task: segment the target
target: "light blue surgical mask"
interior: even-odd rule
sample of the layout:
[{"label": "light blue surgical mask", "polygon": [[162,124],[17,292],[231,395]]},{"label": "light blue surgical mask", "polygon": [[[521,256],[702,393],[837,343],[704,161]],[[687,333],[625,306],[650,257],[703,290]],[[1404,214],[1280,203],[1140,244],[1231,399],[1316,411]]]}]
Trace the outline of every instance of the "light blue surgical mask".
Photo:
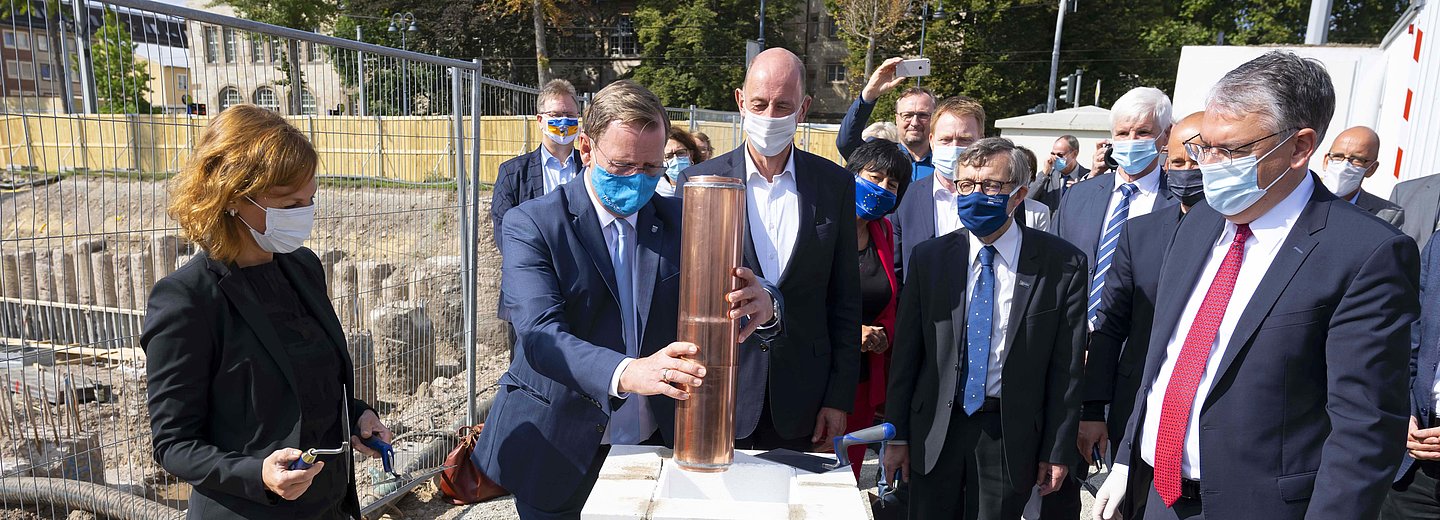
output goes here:
[{"label": "light blue surgical mask", "polygon": [[1053,171],[1058,173],[1063,171],[1068,165],[1067,160],[1063,157],[1057,157],[1053,163]]},{"label": "light blue surgical mask", "polygon": [[633,215],[652,198],[659,180],[659,175],[652,176],[639,171],[630,175],[622,176],[611,174],[597,163],[592,166],[591,182],[597,196],[604,207],[617,215],[626,216]]},{"label": "light blue surgical mask", "polygon": [[1130,174],[1141,173],[1158,155],[1158,150],[1155,145],[1155,139],[1116,140],[1112,145],[1113,149],[1112,156],[1121,169]]},{"label": "light blue surgical mask", "polygon": [[1232,160],[1228,163],[1200,164],[1200,169],[1203,176],[1205,198],[1211,207],[1225,216],[1234,216],[1246,210],[1263,197],[1267,191],[1288,174],[1290,169],[1279,175],[1268,185],[1262,189],[1258,185],[1258,164],[1295,135],[1294,132],[1263,156],[1248,156]]},{"label": "light blue surgical mask", "polygon": [[941,145],[932,148],[932,164],[934,165],[936,174],[940,175],[946,179],[953,180],[958,158],[965,151],[966,147],[961,146]]},{"label": "light blue surgical mask", "polygon": [[681,172],[685,169],[692,165],[691,160],[688,156],[678,156],[665,161],[666,171],[666,176],[670,179],[672,183],[677,183]]}]

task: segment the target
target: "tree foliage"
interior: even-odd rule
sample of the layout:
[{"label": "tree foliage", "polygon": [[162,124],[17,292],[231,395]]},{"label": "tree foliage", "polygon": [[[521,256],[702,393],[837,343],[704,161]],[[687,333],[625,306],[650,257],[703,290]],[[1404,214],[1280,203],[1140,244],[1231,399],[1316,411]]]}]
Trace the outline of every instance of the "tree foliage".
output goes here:
[{"label": "tree foliage", "polygon": [[107,8],[104,14],[102,27],[92,36],[91,53],[98,106],[100,113],[125,114],[147,114],[153,111],[145,96],[151,91],[149,84],[152,77],[148,72],[146,65],[135,56],[135,45],[129,32],[120,22],[114,11]]},{"label": "tree foliage", "polygon": [[[1136,86],[1151,86],[1173,93],[1181,49],[1187,45],[1213,45],[1222,40],[1228,45],[1302,44],[1308,18],[1310,0],[1181,0],[1167,3],[1138,0],[1083,0],[1077,12],[1066,14],[1058,74],[1062,76],[1079,69],[1084,71],[1080,94],[1081,105],[1096,103],[1094,89],[1097,79],[1102,85],[1098,106],[1108,107],[1122,94]],[[1052,0],[953,0],[943,3],[949,16],[928,26],[925,55],[932,60],[932,74],[923,84],[943,96],[966,94],[985,104],[992,126],[994,120],[1019,115],[1046,101],[1057,4]],[[1329,42],[1339,44],[1377,44],[1409,4],[1408,0],[1336,0],[1332,10]],[[898,26],[894,37],[878,46],[877,59],[895,55],[917,57],[919,20],[913,16]],[[862,70],[864,48],[851,41],[850,70]],[[893,113],[893,105],[877,106],[877,113]],[[857,92],[864,79],[857,74],[851,82]]]},{"label": "tree foliage", "polygon": [[878,45],[893,34],[897,26],[910,14],[911,0],[827,0],[827,6],[833,13],[846,42],[865,46],[864,63],[864,73],[867,77],[873,71],[875,64],[875,55]]},{"label": "tree foliage", "polygon": [[[632,70],[632,78],[656,93],[667,106],[687,106],[691,104],[710,109],[735,110],[733,91],[744,79],[745,40],[757,37],[759,17],[755,2],[742,0],[640,0],[633,15],[643,58],[641,64]],[[793,18],[797,2],[767,1],[766,19],[767,45],[771,47],[786,47],[791,38],[785,22]]]}]

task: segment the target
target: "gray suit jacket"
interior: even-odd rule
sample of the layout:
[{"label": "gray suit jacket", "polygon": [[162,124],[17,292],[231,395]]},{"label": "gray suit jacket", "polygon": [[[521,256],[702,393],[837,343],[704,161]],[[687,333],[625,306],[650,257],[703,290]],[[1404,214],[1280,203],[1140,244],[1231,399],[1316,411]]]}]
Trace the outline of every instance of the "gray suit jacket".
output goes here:
[{"label": "gray suit jacket", "polygon": [[1399,229],[1404,224],[1405,210],[1400,206],[1361,189],[1355,202],[1356,206],[1386,221]]},{"label": "gray suit jacket", "polygon": [[1390,201],[1405,209],[1407,216],[1403,223],[1397,226],[1406,234],[1413,238],[1422,250],[1437,227],[1437,217],[1440,217],[1440,175],[1431,175],[1398,183],[1393,190]]}]

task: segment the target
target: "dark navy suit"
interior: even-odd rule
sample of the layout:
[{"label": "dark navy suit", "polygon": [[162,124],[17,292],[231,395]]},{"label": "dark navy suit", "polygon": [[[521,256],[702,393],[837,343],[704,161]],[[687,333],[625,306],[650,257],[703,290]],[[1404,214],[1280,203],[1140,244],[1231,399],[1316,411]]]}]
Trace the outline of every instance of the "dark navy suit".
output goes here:
[{"label": "dark navy suit", "polygon": [[[1437,413],[1433,391],[1437,367],[1440,367],[1440,287],[1435,286],[1440,280],[1440,251],[1436,251],[1436,243],[1432,238],[1424,249],[1420,274],[1421,315],[1414,327],[1410,364],[1410,415],[1415,418],[1419,429],[1426,429],[1440,426],[1440,421],[1435,418]],[[1440,476],[1440,463],[1418,463],[1406,450],[1395,478],[1395,487],[1384,505],[1382,518],[1388,519],[1428,518],[1440,508],[1440,491],[1433,484]]]},{"label": "dark navy suit", "polygon": [[[1096,267],[1095,257],[1101,234],[1109,217],[1108,210],[1110,198],[1116,187],[1116,172],[1110,172],[1077,183],[1070,188],[1061,200],[1054,219],[1055,233],[1082,250],[1087,256],[1092,276]],[[1179,200],[1168,189],[1164,171],[1157,167],[1150,175],[1159,175],[1159,187],[1151,212],[1178,204]]]},{"label": "dark navy suit", "polygon": [[[895,244],[893,260],[898,280],[904,281],[907,266],[913,251],[917,245],[936,236],[935,207],[932,179],[924,179],[913,184],[910,196],[902,198],[899,205],[890,218],[893,227]],[[1016,215],[1024,214],[1023,210],[1017,209]]]},{"label": "dark navy suit", "polygon": [[[748,438],[759,424],[761,404],[768,395],[774,432],[786,440],[802,438],[808,444],[821,406],[850,412],[859,380],[861,314],[853,174],[828,160],[793,147],[799,223],[792,256],[784,273],[763,273],[758,261],[747,222],[744,262],[757,274],[777,285],[784,301],[783,332],[766,344],[751,338],[741,352],[736,422],[738,434]],[[745,146],[684,170],[678,187],[696,176],[717,175],[747,180]]]},{"label": "dark navy suit", "polygon": [[[604,457],[601,441],[611,414],[626,401],[609,396],[612,373],[626,356],[619,301],[615,293],[615,277],[608,246],[583,177],[547,195],[512,209],[501,233],[507,248],[502,274],[509,291],[505,296],[518,336],[515,359],[499,381],[499,389],[472,458],[487,475],[514,494],[524,505],[550,511],[582,505],[598,473],[598,461]],[[677,200],[654,196],[637,214],[635,304],[639,317],[640,357],[650,355],[676,339],[681,208]],[[674,427],[660,420],[660,409],[672,405],[666,397],[649,398],[661,430]]]},{"label": "dark navy suit", "polygon": [[[526,201],[538,198],[544,195],[544,157],[539,146],[535,150],[508,160],[500,165],[494,186],[490,211],[492,220],[492,236],[497,248],[504,255],[504,246],[501,236],[504,217],[508,211]],[[575,150],[571,153],[570,164],[574,164],[577,174],[581,171],[579,151]],[[508,321],[508,314],[503,304],[503,286],[501,304],[497,310],[497,315],[500,319]]]},{"label": "dark navy suit", "polygon": [[[1219,361],[1213,386],[1203,403],[1198,423],[1187,426],[1198,433],[1202,468],[1199,486],[1205,518],[1257,518],[1276,520],[1309,518],[1374,519],[1401,459],[1408,412],[1404,378],[1411,340],[1411,324],[1419,317],[1418,284],[1419,257],[1414,241],[1380,219],[1332,195],[1315,179],[1315,188],[1241,315]],[[1156,435],[1140,431],[1147,413],[1146,400],[1167,356],[1166,346],[1180,321],[1195,319],[1181,314],[1193,292],[1206,290],[1201,274],[1224,227],[1224,217],[1203,203],[1193,208],[1177,228],[1176,238],[1165,257],[1146,366],[1118,459],[1133,466],[1143,464],[1137,439]],[[1152,481],[1133,477],[1128,485],[1150,488]]]}]

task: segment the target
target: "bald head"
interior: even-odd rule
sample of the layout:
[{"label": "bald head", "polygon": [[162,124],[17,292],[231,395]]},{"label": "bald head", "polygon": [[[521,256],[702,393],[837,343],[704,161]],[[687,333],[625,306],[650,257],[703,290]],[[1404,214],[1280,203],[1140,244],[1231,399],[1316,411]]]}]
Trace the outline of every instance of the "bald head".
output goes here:
[{"label": "bald head", "polygon": [[1327,163],[1336,160],[1348,160],[1355,164],[1357,158],[1366,168],[1365,178],[1371,176],[1378,168],[1378,155],[1380,151],[1380,138],[1376,132],[1366,126],[1356,126],[1345,130],[1335,138],[1325,159]]},{"label": "bald head", "polygon": [[785,117],[797,113],[797,119],[803,121],[811,99],[805,93],[805,71],[803,62],[794,54],[784,48],[770,48],[757,55],[747,71],[743,87],[734,93],[741,112],[770,117]]},{"label": "bald head", "polygon": [[1178,170],[1195,169],[1199,166],[1190,158],[1183,145],[1185,141],[1199,134],[1204,111],[1191,114],[1176,122],[1171,130],[1167,146],[1167,169]]}]

